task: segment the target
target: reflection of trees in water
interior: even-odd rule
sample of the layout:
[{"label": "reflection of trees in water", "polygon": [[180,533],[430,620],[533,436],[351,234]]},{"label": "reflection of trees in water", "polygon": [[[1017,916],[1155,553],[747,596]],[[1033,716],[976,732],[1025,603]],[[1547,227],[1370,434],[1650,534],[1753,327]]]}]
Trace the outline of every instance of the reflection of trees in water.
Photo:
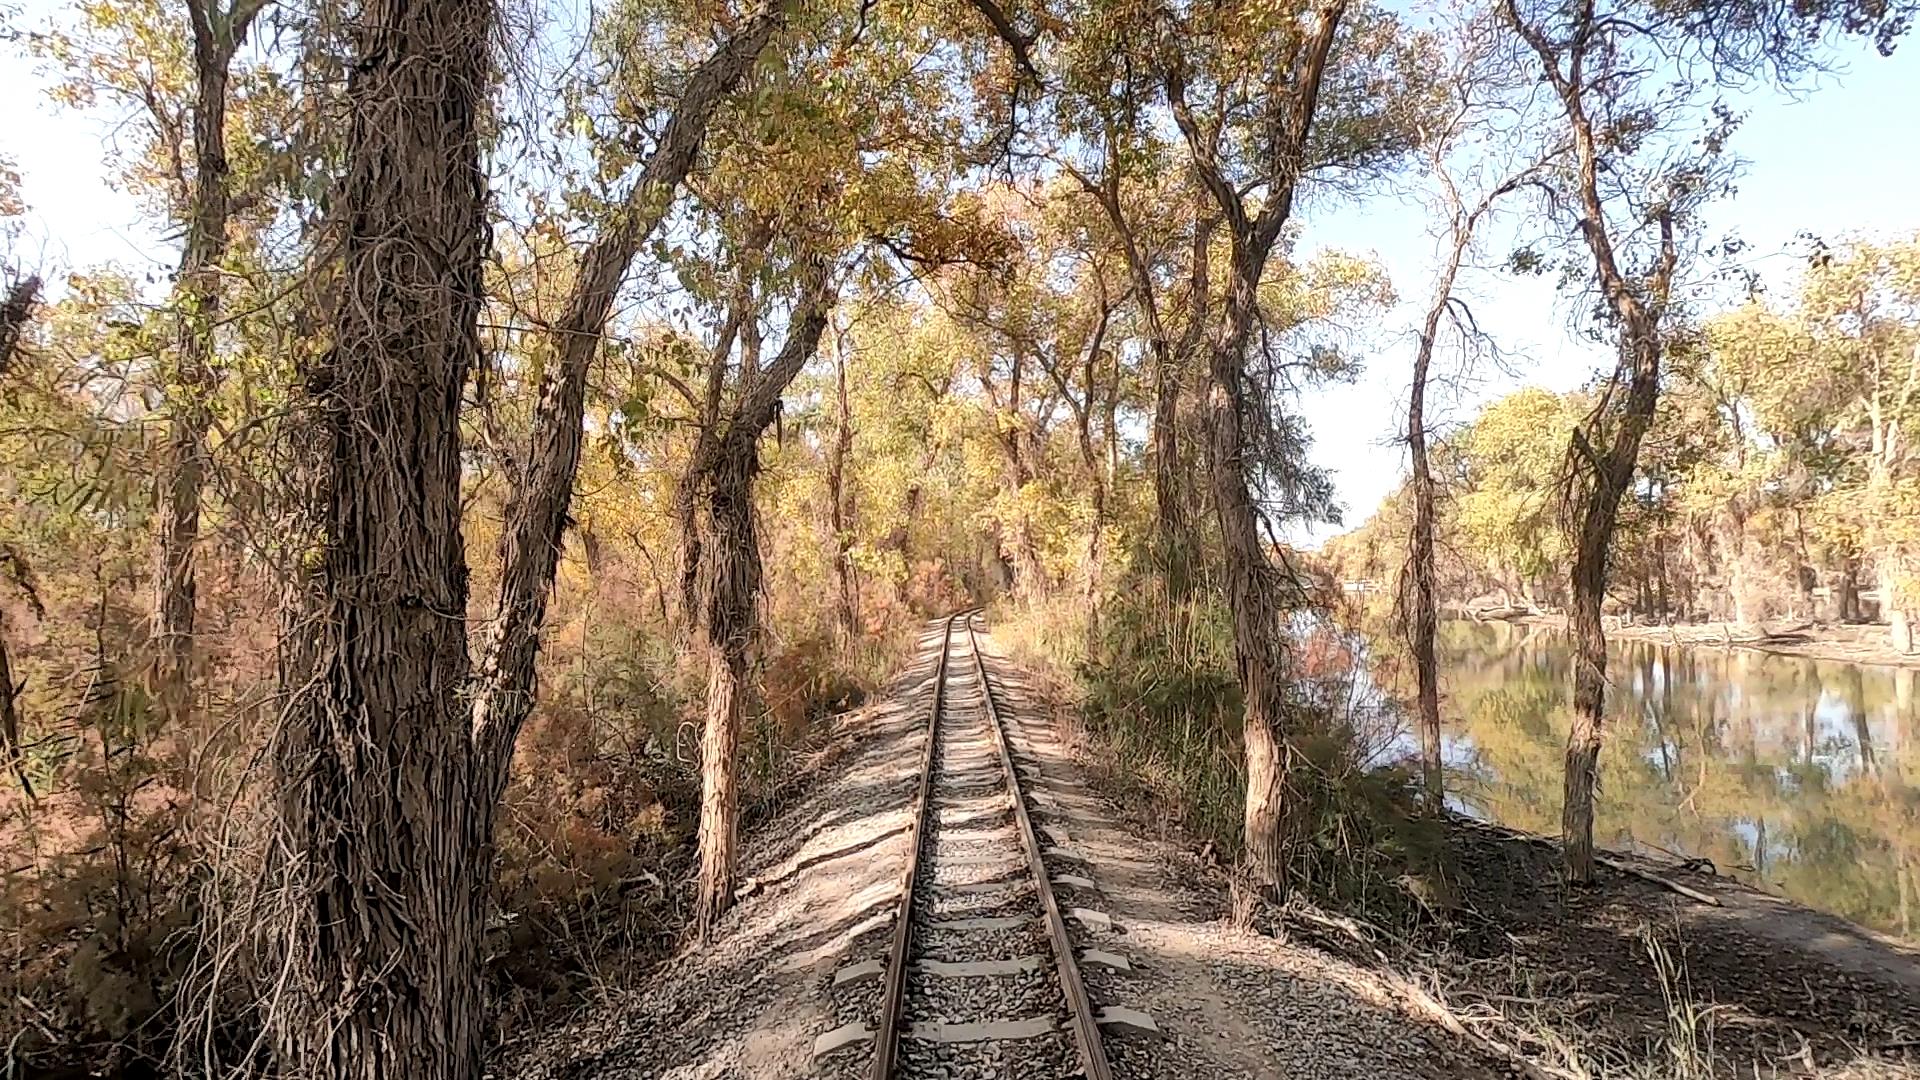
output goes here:
[{"label": "reflection of trees in water", "polygon": [[[1701,857],[1806,903],[1912,937],[1920,928],[1920,880],[1916,880],[1916,837],[1920,837],[1920,756],[1911,740],[1920,672],[1769,655],[1747,650],[1696,649],[1645,642],[1615,643],[1599,810],[1601,842],[1618,846],[1641,844]],[[1547,833],[1557,831],[1563,747],[1569,721],[1570,654],[1559,637],[1506,624],[1444,623],[1440,637],[1444,703],[1469,802],[1511,825]]]}]

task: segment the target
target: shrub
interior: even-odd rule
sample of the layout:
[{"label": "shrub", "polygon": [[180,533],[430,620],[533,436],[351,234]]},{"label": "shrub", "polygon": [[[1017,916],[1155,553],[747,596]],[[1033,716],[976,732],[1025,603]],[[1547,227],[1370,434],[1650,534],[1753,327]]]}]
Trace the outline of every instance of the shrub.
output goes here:
[{"label": "shrub", "polygon": [[[1115,592],[1090,633],[1081,604],[1041,602],[1011,615],[1003,632],[1016,654],[1068,687],[1096,763],[1119,790],[1145,799],[1229,862],[1238,858],[1242,840],[1245,776],[1241,737],[1243,714],[1228,613],[1217,595],[1203,592],[1177,611],[1151,578]],[[1418,812],[1408,771],[1385,763],[1399,721],[1397,711],[1374,690],[1366,676],[1364,647],[1321,620],[1304,614],[1294,624],[1294,754],[1291,877],[1324,904],[1407,920],[1417,918],[1441,897],[1441,827]]]}]

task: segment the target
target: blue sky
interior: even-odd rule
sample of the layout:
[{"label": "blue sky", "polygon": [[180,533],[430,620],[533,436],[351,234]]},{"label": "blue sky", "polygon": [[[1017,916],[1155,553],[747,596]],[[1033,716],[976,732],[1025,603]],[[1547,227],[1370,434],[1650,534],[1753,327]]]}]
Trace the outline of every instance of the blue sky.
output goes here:
[{"label": "blue sky", "polygon": [[[1749,163],[1736,195],[1713,211],[1714,233],[1736,230],[1751,244],[1744,260],[1777,288],[1789,283],[1798,261],[1785,250],[1802,230],[1832,237],[1920,232],[1920,38],[1886,59],[1860,47],[1843,55],[1840,69],[1793,98],[1770,92],[1748,94],[1733,103],[1748,114],[1733,147]],[[1405,302],[1378,321],[1362,375],[1355,384],[1312,390],[1302,404],[1316,437],[1314,458],[1333,473],[1349,526],[1358,524],[1396,483],[1404,468],[1404,451],[1392,441],[1403,420],[1417,301],[1428,291],[1434,247],[1421,209],[1383,196],[1357,205],[1306,211],[1301,252],[1327,247],[1376,255],[1385,265]],[[113,135],[108,123],[62,110],[46,100],[34,61],[13,53],[0,55],[0,99],[9,105],[0,150],[19,164],[30,211],[21,252],[25,261],[56,272],[106,261],[164,276],[176,261],[174,247],[144,227],[133,204],[106,183],[101,145]],[[1511,372],[1487,371],[1462,395],[1443,403],[1442,420],[1464,421],[1485,401],[1528,383],[1569,390],[1609,358],[1568,334],[1569,311],[1548,282],[1480,273],[1462,281],[1481,321],[1512,355]],[[63,5],[53,0],[27,0],[18,25],[39,28]],[[1341,530],[1325,526],[1293,532],[1293,538],[1316,542]]]}]

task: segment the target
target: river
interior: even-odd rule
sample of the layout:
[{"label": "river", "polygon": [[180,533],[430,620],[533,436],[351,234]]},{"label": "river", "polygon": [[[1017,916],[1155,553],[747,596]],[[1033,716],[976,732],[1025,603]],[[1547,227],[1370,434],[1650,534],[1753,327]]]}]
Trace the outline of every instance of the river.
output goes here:
[{"label": "river", "polygon": [[[1753,651],[1629,641],[1610,644],[1607,734],[1595,833],[1602,846],[1710,858],[1721,872],[1801,902],[1910,939],[1920,939],[1920,670],[1816,660]],[[1468,811],[1541,834],[1558,834],[1571,655],[1565,635],[1541,628],[1464,621],[1443,623],[1439,636],[1446,752],[1456,799]]]}]

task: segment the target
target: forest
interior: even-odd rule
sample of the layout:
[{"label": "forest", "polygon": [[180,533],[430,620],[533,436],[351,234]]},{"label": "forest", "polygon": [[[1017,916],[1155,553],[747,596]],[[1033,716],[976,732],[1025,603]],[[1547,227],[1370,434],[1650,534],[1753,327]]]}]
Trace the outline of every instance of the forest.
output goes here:
[{"label": "forest", "polygon": [[[1643,437],[1635,487],[1616,524],[1605,610],[1646,622],[1727,622],[1744,627],[1794,620],[1881,624],[1890,652],[1915,654],[1912,602],[1920,476],[1910,442],[1920,389],[1920,236],[1809,245],[1796,291],[1710,312],[1672,346],[1661,396]],[[1591,389],[1560,395],[1530,387],[1494,401],[1437,449],[1434,483],[1449,498],[1436,523],[1440,591],[1458,605],[1496,591],[1510,604],[1564,606],[1569,586],[1559,573],[1569,551],[1554,516],[1556,467],[1570,434],[1595,404]],[[1359,529],[1337,538],[1326,554],[1328,571],[1349,579],[1392,577],[1402,562],[1413,494],[1402,489]]]},{"label": "forest", "polygon": [[[0,37],[63,120],[156,242],[139,257],[67,265],[47,254],[17,152],[0,129],[0,986],[9,1075],[470,1077],[503,1039],[583,1000],[606,975],[723,933],[740,892],[739,838],[804,784],[831,742],[834,716],[881,691],[929,618],[984,605],[1023,658],[1061,681],[1124,766],[1229,859],[1250,897],[1376,898],[1401,876],[1409,831],[1443,812],[1437,625],[1480,599],[1565,615],[1573,648],[1560,827],[1568,881],[1591,880],[1610,627],[1619,622],[1882,622],[1892,650],[1912,654],[1920,575],[1920,237],[1834,238],[1809,250],[1797,288],[1724,305],[1706,288],[1725,256],[1701,215],[1733,193],[1740,144],[1730,87],[1807,87],[1847,42],[1893,56],[1916,6],[1908,0],[1471,0],[1416,10],[1355,0],[899,0],[606,0],[573,6],[467,0],[96,0],[29,10],[0,0]],[[1553,278],[1609,361],[1572,393],[1520,390],[1452,428],[1433,419],[1449,373],[1488,342],[1455,293],[1462,276],[1491,261],[1502,274]],[[1359,530],[1307,554],[1277,538],[1338,513],[1301,395],[1371,362],[1365,326],[1406,312],[1406,482]],[[1324,207],[1413,197],[1435,238],[1431,277],[1396,281],[1369,251],[1300,244],[1303,222]],[[1381,580],[1405,673],[1362,707],[1339,581]],[[1415,765],[1376,770],[1375,715],[1407,718]]]}]

